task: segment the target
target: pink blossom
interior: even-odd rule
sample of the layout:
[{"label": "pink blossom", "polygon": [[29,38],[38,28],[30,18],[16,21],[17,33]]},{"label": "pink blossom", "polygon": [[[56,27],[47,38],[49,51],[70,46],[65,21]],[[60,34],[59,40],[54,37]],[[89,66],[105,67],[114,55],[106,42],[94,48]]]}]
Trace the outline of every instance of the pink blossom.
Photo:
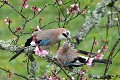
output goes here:
[{"label": "pink blossom", "polygon": [[101,60],[103,58],[103,54],[99,53],[95,56],[95,59],[100,59]]},{"label": "pink blossom", "polygon": [[12,22],[8,17],[4,20],[6,24],[9,24],[9,22],[12,23]]},{"label": "pink blossom", "polygon": [[49,80],[57,80],[52,76],[51,77],[50,75]]},{"label": "pink blossom", "polygon": [[56,0],[56,2],[60,5],[62,5],[62,0]]},{"label": "pink blossom", "polygon": [[80,75],[85,74],[85,71],[84,73],[82,69],[80,72]]},{"label": "pink blossom", "polygon": [[86,80],[86,76],[84,75],[83,75],[81,80]]},{"label": "pink blossom", "polygon": [[107,51],[107,49],[103,49],[103,52],[106,53]]},{"label": "pink blossom", "polygon": [[8,16],[4,21],[6,22],[7,25],[9,22]]},{"label": "pink blossom", "polygon": [[36,29],[37,31],[41,31],[40,27],[38,25]]},{"label": "pink blossom", "polygon": [[49,53],[45,50],[41,50],[37,45],[35,49],[36,50],[34,50],[36,55],[43,57],[44,57]]},{"label": "pink blossom", "polygon": [[31,9],[34,11],[32,12],[35,12],[41,11],[41,9],[34,6],[33,5]]},{"label": "pink blossom", "polygon": [[28,4],[26,3],[22,3],[22,7],[24,8],[28,8]]},{"label": "pink blossom", "polygon": [[73,76],[72,79],[72,80],[76,80]]},{"label": "pink blossom", "polygon": [[7,80],[12,79],[12,75],[14,75],[13,71],[12,73],[11,71],[10,73],[5,76],[9,79]]},{"label": "pink blossom", "polygon": [[38,19],[41,21],[44,19],[42,18]]},{"label": "pink blossom", "polygon": [[28,8],[28,3],[27,5],[28,0],[22,0],[22,7],[24,8]]},{"label": "pink blossom", "polygon": [[98,43],[95,39],[94,44],[94,45],[98,46]]},{"label": "pink blossom", "polygon": [[108,46],[105,45],[103,48],[104,49],[108,49]]},{"label": "pink blossom", "polygon": [[28,0],[22,0],[23,4],[24,3],[28,2]]},{"label": "pink blossom", "polygon": [[101,50],[98,50],[98,53],[101,53]]},{"label": "pink blossom", "polygon": [[67,14],[71,14],[72,12],[72,14],[76,13],[80,11],[79,8],[78,4],[73,4],[69,6],[72,8],[68,9],[67,7]]},{"label": "pink blossom", "polygon": [[81,12],[81,14],[85,14],[86,13],[86,9],[83,9]]},{"label": "pink blossom", "polygon": [[71,11],[68,7],[67,9],[67,14],[70,14],[71,12]]},{"label": "pink blossom", "polygon": [[103,52],[106,53],[108,49],[108,46],[105,45],[103,48]]},{"label": "pink blossom", "polygon": [[22,31],[23,29],[23,27],[19,27],[14,29],[17,31]]},{"label": "pink blossom", "polygon": [[93,58],[89,58],[86,63],[87,66],[91,66],[93,61]]}]

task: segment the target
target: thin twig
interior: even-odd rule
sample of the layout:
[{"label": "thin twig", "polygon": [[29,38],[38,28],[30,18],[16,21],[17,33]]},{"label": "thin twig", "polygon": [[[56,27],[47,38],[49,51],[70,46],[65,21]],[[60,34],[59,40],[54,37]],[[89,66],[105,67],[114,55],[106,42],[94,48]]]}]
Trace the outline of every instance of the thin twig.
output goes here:
[{"label": "thin twig", "polygon": [[9,20],[9,23],[8,28],[13,35],[18,36],[18,35],[13,32],[10,27],[11,22]]},{"label": "thin twig", "polygon": [[53,23],[59,23],[59,21],[52,21],[48,23],[41,27],[41,29]]},{"label": "thin twig", "polygon": [[47,59],[53,63],[60,67],[60,68],[70,80],[72,80],[71,76],[69,75],[68,74],[59,63],[57,63],[48,56],[46,56]]},{"label": "thin twig", "polygon": [[1,5],[0,6],[1,9],[3,7],[5,3],[4,3]]},{"label": "thin twig", "polygon": [[120,48],[112,57],[112,59],[120,52]]},{"label": "thin twig", "polygon": [[[14,74],[15,75],[25,79],[28,80],[28,78],[22,75],[15,73],[12,72]],[[10,71],[0,67],[0,69],[6,72],[11,73],[11,72],[12,71]]]},{"label": "thin twig", "polygon": [[94,36],[93,45],[92,43],[91,53],[92,53],[95,43],[95,38]]},{"label": "thin twig", "polygon": [[46,7],[50,5],[54,6],[54,4],[46,4],[40,11],[27,21],[29,22],[30,21],[39,15]]},{"label": "thin twig", "polygon": [[112,48],[108,57],[108,61],[109,60],[107,64],[106,65],[104,73],[104,76],[107,74],[110,64],[111,61],[115,50],[117,46],[120,41],[120,36]]},{"label": "thin twig", "polygon": [[[23,16],[21,17],[25,19],[26,17],[14,7],[10,4],[9,3],[5,4],[9,6],[14,10],[21,16]],[[3,2],[2,1],[2,3],[3,3]]]}]

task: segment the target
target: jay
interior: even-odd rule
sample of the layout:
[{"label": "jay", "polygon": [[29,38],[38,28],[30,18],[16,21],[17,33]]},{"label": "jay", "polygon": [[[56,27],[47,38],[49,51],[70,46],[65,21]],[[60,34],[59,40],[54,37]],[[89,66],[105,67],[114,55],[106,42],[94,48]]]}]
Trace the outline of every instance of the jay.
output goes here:
[{"label": "jay", "polygon": [[[79,50],[75,49],[74,47],[70,45],[69,41],[65,41],[67,42],[64,42],[62,46],[57,50],[57,55],[56,56],[58,61],[65,66],[72,67],[76,67],[80,66],[84,64],[87,64],[87,62],[91,61],[90,67],[92,64],[93,62],[94,64],[94,62],[107,64],[108,63],[108,59],[97,59],[93,58],[97,55],[95,53],[85,52],[87,51]],[[92,55],[92,57],[87,57],[88,55]]]},{"label": "jay", "polygon": [[[57,43],[61,41],[61,40],[70,39],[70,31],[68,29],[62,28],[57,28],[55,29],[50,29],[46,30],[38,31],[33,32],[32,38],[31,36],[28,40],[27,38],[27,42],[26,40],[24,47],[33,46],[35,46],[37,44],[38,45],[40,49],[45,50],[46,50],[53,46]],[[21,54],[24,50],[24,48],[16,52],[16,54],[12,56],[10,60],[9,61],[13,60],[14,59]]]}]

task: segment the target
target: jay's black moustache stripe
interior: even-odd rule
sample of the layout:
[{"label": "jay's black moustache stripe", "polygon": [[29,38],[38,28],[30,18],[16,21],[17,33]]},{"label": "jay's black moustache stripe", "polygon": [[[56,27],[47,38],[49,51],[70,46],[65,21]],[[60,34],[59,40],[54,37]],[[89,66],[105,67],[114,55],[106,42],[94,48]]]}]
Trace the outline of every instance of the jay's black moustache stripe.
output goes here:
[{"label": "jay's black moustache stripe", "polygon": [[61,34],[67,38],[69,37],[64,33]]}]

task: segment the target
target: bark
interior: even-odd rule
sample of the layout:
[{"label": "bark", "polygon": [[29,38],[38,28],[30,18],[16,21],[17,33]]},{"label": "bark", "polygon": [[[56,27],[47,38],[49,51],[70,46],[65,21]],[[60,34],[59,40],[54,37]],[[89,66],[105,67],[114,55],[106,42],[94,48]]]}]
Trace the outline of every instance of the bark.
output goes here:
[{"label": "bark", "polygon": [[82,28],[79,29],[74,36],[74,37],[76,40],[77,44],[75,45],[79,45],[86,37],[94,27],[100,23],[101,19],[105,14],[106,10],[106,7],[110,5],[110,4],[114,4],[117,0],[104,0],[100,3],[98,3],[95,9],[91,14],[91,15],[86,17],[86,20],[82,27]]}]

